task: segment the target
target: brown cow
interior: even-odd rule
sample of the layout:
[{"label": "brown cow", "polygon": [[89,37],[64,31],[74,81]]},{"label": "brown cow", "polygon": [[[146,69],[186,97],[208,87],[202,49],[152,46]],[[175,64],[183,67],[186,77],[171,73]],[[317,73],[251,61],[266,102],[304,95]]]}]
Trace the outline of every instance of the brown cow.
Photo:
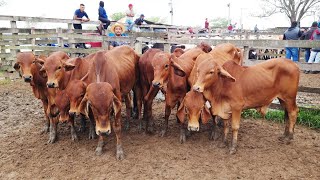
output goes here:
[{"label": "brown cow", "polygon": [[[207,53],[200,54],[197,58],[194,66],[192,70],[188,79],[189,86],[191,87],[195,84],[196,80],[197,68],[201,62],[207,60],[211,60],[215,62],[219,65],[222,66],[224,62],[231,59],[236,63],[241,65],[243,57],[242,56],[242,52],[240,49],[229,43],[220,44],[215,47],[211,52]],[[202,94],[189,92],[187,96],[183,100],[183,101],[178,109],[177,114],[178,119],[179,119],[183,126],[185,114],[188,118],[188,131],[199,131],[200,128],[198,120],[199,121],[200,112],[206,112],[205,100]],[[217,117],[215,117],[213,125],[212,132],[209,139],[216,139],[217,137],[216,129],[216,125],[218,121]],[[181,128],[180,139],[182,144],[185,140],[185,128]],[[185,109],[193,109],[187,111]],[[193,120],[189,118],[194,117]],[[197,120],[197,123],[194,121]],[[198,119],[195,118],[198,117]]]},{"label": "brown cow", "polygon": [[[169,65],[170,54],[157,49],[152,48],[146,51],[141,57],[139,61],[140,79],[142,91],[142,95],[144,103],[144,119],[146,122],[146,132],[153,132],[148,130],[150,120],[148,119],[152,118],[152,102],[154,98],[160,89],[164,94],[166,90],[166,82],[164,82],[168,77],[169,71],[168,71],[170,64]],[[184,51],[180,48],[176,48],[173,54],[178,57],[182,55]],[[158,79],[154,79],[155,76]],[[163,71],[161,70],[166,69]],[[141,122],[140,127],[141,129]]]},{"label": "brown cow", "polygon": [[[99,72],[99,77],[101,82],[106,82],[110,83],[113,87],[117,89],[117,97],[120,99],[122,98],[118,96],[122,94],[125,100],[126,106],[127,119],[126,128],[129,128],[129,118],[131,115],[131,111],[132,107],[129,96],[129,92],[134,88],[134,92],[138,97],[138,119],[141,119],[141,91],[140,85],[137,80],[138,76],[139,78],[138,63],[139,57],[130,46],[120,46],[114,48],[111,50],[106,52],[104,51],[99,51],[99,55],[96,55],[92,58],[93,64],[89,70],[88,74],[80,80],[75,80],[70,82],[66,89],[66,93],[71,101],[69,114],[80,114],[79,105],[85,93],[86,87],[91,83],[97,82],[97,76]],[[100,69],[95,69],[102,65],[105,65],[104,69],[100,72]],[[109,78],[113,76],[117,76],[114,80]],[[112,71],[107,69],[112,68]],[[115,75],[111,74],[114,73]],[[113,83],[120,83],[116,84]]]},{"label": "brown cow", "polygon": [[[296,98],[299,81],[299,69],[296,64],[289,60],[281,58],[277,58],[249,67],[242,67],[232,61],[228,61],[221,66],[211,60],[207,60],[200,63],[197,69],[198,74],[198,78],[193,88],[194,91],[202,92],[204,96],[211,104],[211,113],[225,119],[226,124],[231,117],[231,124],[233,135],[232,144],[230,150],[230,154],[236,153],[238,131],[240,124],[241,113],[243,109],[254,108],[258,108],[263,111],[265,111],[274,98],[278,98],[285,111],[285,115],[286,125],[284,135],[280,140],[286,140],[288,143],[293,137],[293,133],[298,111],[298,108],[296,104]],[[228,126],[225,125],[224,130],[224,142],[227,143]]]},{"label": "brown cow", "polygon": [[111,117],[114,112],[114,121],[112,125],[116,135],[117,139],[117,143],[116,158],[120,160],[124,159],[124,155],[122,147],[121,138],[121,102],[114,93],[114,88],[109,83],[105,82],[99,82],[97,83],[92,83],[86,88],[86,93],[81,103],[80,108],[84,110],[88,117],[89,106],[92,111],[94,118],[96,122],[96,132],[99,136],[99,140],[98,145],[96,149],[96,154],[101,155],[104,142],[104,134],[109,135],[111,132]]},{"label": "brown cow", "polygon": [[[35,62],[37,58],[35,57],[33,53],[29,52],[24,52],[22,53],[18,53],[16,62],[14,65],[14,69],[21,75],[25,82],[30,83],[33,91],[34,96],[42,101],[45,115],[47,121],[44,128],[41,133],[48,132],[50,126],[50,132],[49,143],[53,143],[55,139],[55,133],[52,129],[52,125],[57,121],[56,116],[58,115],[58,111],[55,107],[54,97],[57,90],[47,88],[46,83],[47,79],[43,77],[40,73],[41,65]],[[39,57],[45,60],[46,58],[44,55]]]}]

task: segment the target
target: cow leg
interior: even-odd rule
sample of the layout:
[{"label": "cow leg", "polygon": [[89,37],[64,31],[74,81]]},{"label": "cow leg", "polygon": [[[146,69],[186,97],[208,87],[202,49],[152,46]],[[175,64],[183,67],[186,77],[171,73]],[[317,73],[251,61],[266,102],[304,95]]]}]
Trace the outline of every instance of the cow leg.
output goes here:
[{"label": "cow leg", "polygon": [[132,107],[129,95],[130,95],[129,93],[125,95],[124,96],[126,108],[126,117],[125,130],[129,130],[130,124],[130,119],[131,115]]},{"label": "cow leg", "polygon": [[138,130],[140,131],[142,128],[142,120],[141,116],[142,106],[142,96],[141,87],[136,85],[134,88],[134,98],[133,100],[135,105],[136,103],[137,113],[135,118],[137,118],[139,122],[139,126]]},{"label": "cow leg", "polygon": [[48,114],[48,104],[47,100],[42,100],[44,110],[45,118],[46,116],[46,121],[44,127],[40,132],[40,134],[46,133],[49,132],[50,122],[50,117],[49,119],[50,114]]},{"label": "cow leg", "polygon": [[54,143],[56,141],[57,137],[57,128],[58,118],[56,117],[51,117],[50,120],[50,130],[48,143]]},{"label": "cow leg", "polygon": [[219,117],[217,116],[213,116],[213,123],[212,130],[210,134],[209,139],[215,141],[219,138],[221,134],[220,135],[218,128],[219,130],[218,125]]},{"label": "cow leg", "polygon": [[286,122],[285,128],[284,135],[279,138],[279,140],[283,141],[287,144],[291,143],[290,142],[293,138],[294,129],[296,122],[298,111],[299,110],[297,106],[295,101],[289,100],[280,102],[284,105],[285,115],[285,124]]},{"label": "cow leg", "polygon": [[90,107],[89,110],[89,139],[95,139],[96,137],[95,127],[95,123],[93,113]]},{"label": "cow leg", "polygon": [[281,141],[284,141],[285,139],[289,134],[289,119],[288,112],[286,106],[285,101],[282,101],[284,100],[278,98],[279,101],[284,110],[285,113],[284,114],[285,130],[283,135],[279,137],[280,142]]},{"label": "cow leg", "polygon": [[[153,133],[153,125],[152,108],[152,104],[153,100],[157,94],[159,90],[158,88],[154,88],[152,85],[146,97],[145,98],[144,114],[144,118],[146,122],[146,130],[145,128],[146,133]],[[151,127],[149,130],[149,125],[151,125]]]},{"label": "cow leg", "polygon": [[224,128],[223,130],[224,134],[223,132],[222,143],[218,146],[221,148],[227,147],[228,143],[227,136],[229,132],[229,120],[223,120],[223,127],[224,125],[223,129]]},{"label": "cow leg", "polygon": [[80,132],[85,132],[86,128],[86,119],[84,115],[82,114],[80,114],[80,123],[81,125],[79,129]]},{"label": "cow leg", "polygon": [[241,110],[236,110],[232,112],[232,118],[231,122],[232,132],[232,141],[230,150],[230,154],[235,154],[236,152],[237,145],[237,141],[238,131],[240,126]]},{"label": "cow leg", "polygon": [[171,113],[171,108],[167,103],[165,106],[165,120],[164,127],[161,132],[160,135],[162,137],[164,137],[166,134],[168,130],[168,123],[169,117]]},{"label": "cow leg", "polygon": [[182,144],[186,142],[186,128],[185,123],[181,123],[180,126],[180,143]]},{"label": "cow leg", "polygon": [[121,122],[120,118],[121,117],[117,118],[116,119],[113,123],[113,128],[115,132],[117,140],[116,153],[116,159],[119,160],[123,160],[124,158],[124,154],[122,146],[121,137]]},{"label": "cow leg", "polygon": [[138,107],[136,91],[134,89],[133,94],[133,104],[132,115],[131,113],[132,117],[132,118],[137,119],[138,119],[138,114],[139,114],[138,110],[139,112],[138,108],[140,107]]},{"label": "cow leg", "polygon": [[99,135],[99,138],[97,147],[95,151],[95,154],[99,156],[103,153],[102,152],[104,144],[104,136],[103,135]]},{"label": "cow leg", "polygon": [[68,123],[70,126],[71,133],[71,137],[72,141],[77,141],[78,139],[77,135],[75,130],[74,123],[75,116],[71,117],[69,115],[69,119]]}]

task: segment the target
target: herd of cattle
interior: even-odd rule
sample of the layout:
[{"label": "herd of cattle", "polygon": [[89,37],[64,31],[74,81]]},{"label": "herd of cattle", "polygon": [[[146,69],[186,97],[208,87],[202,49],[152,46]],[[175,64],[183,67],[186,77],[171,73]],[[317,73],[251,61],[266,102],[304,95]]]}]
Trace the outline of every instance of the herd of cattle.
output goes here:
[{"label": "herd of cattle", "polygon": [[185,51],[179,48],[175,49],[172,54],[156,49],[150,49],[140,56],[130,46],[120,46],[111,50],[99,51],[82,58],[69,58],[65,52],[54,52],[47,57],[43,56],[36,56],[30,52],[19,53],[14,67],[20,74],[26,83],[30,83],[35,97],[41,100],[47,120],[43,132],[49,132],[49,143],[54,143],[57,138],[57,122],[68,122],[71,128],[71,134],[72,140],[78,140],[74,124],[75,117],[80,117],[81,125],[80,131],[84,131],[86,126],[86,120],[89,120],[89,139],[94,139],[97,133],[99,137],[96,154],[101,154],[104,143],[104,137],[114,131],[116,135],[116,158],[121,161],[124,157],[121,139],[121,108],[123,99],[126,106],[126,116],[125,127],[129,127],[129,119],[133,116],[140,121],[139,130],[143,129],[142,124],[145,124],[144,129],[147,133],[153,132],[152,103],[159,90],[165,94],[165,124],[160,136],[165,136],[168,129],[168,121],[172,108],[178,107],[176,116],[181,128],[180,139],[181,143],[186,142],[186,129],[190,131],[200,131],[200,120],[204,124],[213,118],[213,124],[211,138],[216,138],[217,125],[222,119],[223,125],[223,143],[227,146],[227,136],[230,125],[232,130],[232,139],[230,147],[230,154],[236,153],[238,131],[240,126],[240,117],[243,109],[256,108],[263,116],[274,98],[278,98],[285,111],[285,117],[286,124],[284,134],[280,139],[286,142],[292,141],[298,110],[296,103],[296,98],[299,81],[299,67],[291,61],[283,58],[272,59],[251,67],[242,66],[243,54],[242,50],[229,43],[217,45],[213,49],[205,43],[201,43],[196,47]]}]

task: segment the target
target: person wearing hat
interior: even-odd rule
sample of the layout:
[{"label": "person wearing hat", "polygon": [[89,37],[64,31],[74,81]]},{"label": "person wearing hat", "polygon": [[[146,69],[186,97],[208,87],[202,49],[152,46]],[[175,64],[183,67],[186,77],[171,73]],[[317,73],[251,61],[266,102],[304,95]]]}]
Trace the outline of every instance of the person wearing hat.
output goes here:
[{"label": "person wearing hat", "polygon": [[[111,26],[111,32],[114,34],[111,36],[117,37],[126,36],[123,33],[125,29],[124,25],[120,23],[116,23]],[[123,42],[111,41],[109,47],[109,49],[111,49],[117,46],[119,46],[127,44],[127,42]]]},{"label": "person wearing hat", "polygon": [[130,26],[132,29],[133,24],[132,26],[133,22],[133,19],[135,15],[135,13],[133,9],[133,5],[131,4],[128,5],[129,9],[125,12],[126,16],[126,24],[128,24],[128,31],[131,31]]}]

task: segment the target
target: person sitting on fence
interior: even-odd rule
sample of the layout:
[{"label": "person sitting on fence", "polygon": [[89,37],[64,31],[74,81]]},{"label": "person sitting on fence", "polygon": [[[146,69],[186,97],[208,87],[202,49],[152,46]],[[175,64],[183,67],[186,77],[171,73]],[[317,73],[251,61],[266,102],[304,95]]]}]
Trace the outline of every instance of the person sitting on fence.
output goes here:
[{"label": "person sitting on fence", "polygon": [[[104,1],[100,1],[99,4],[98,15],[98,19],[102,22],[97,28],[100,34],[101,35],[102,35],[102,31],[103,29],[107,30],[107,29],[110,24],[110,20],[109,20],[105,9],[104,8]],[[105,23],[105,25],[102,24]]]},{"label": "person sitting on fence", "polygon": [[130,26],[132,29],[133,24],[132,26],[133,22],[134,24],[133,19],[135,15],[135,13],[133,9],[133,5],[131,4],[128,5],[129,9],[125,12],[126,14],[126,23],[128,26],[127,25],[127,30],[130,32],[131,31]]},{"label": "person sitting on fence", "polygon": [[[308,61],[308,63],[320,63],[320,48],[312,48],[311,50],[310,57]],[[319,41],[320,39],[320,22],[318,23],[318,27],[317,29],[313,31],[313,33],[311,37],[311,40],[315,41]]]},{"label": "person sitting on fence", "polygon": [[[85,5],[84,4],[80,4],[80,9],[77,9],[74,14],[73,19],[76,20],[80,20],[80,22],[86,22],[90,21],[90,20],[87,14],[84,10],[85,9]],[[81,23],[78,24],[76,23],[73,24],[75,30],[76,29],[82,29],[82,27]]]},{"label": "person sitting on fence", "polygon": [[[313,33],[317,28],[317,24],[318,26],[317,22],[313,22],[311,27],[305,32],[304,32],[300,38],[300,40],[310,40]],[[305,60],[307,63],[310,57],[311,49],[312,48],[305,48]]]},{"label": "person sitting on fence", "polygon": [[[297,25],[298,25],[296,21],[294,21],[291,23],[291,27],[286,30],[283,36],[283,40],[298,40],[302,34],[302,33]],[[291,59],[291,57],[294,62],[298,62],[299,55],[299,51],[298,47],[286,47],[286,57],[287,59]]]},{"label": "person sitting on fence", "polygon": [[[124,25],[119,23],[115,23],[115,24],[111,26],[111,30],[112,34],[109,34],[110,37],[114,36],[115,37],[127,36],[124,34],[123,33],[125,29]],[[117,46],[125,45],[129,43],[126,42],[118,41],[111,41],[109,44],[109,49],[111,49]]]}]

